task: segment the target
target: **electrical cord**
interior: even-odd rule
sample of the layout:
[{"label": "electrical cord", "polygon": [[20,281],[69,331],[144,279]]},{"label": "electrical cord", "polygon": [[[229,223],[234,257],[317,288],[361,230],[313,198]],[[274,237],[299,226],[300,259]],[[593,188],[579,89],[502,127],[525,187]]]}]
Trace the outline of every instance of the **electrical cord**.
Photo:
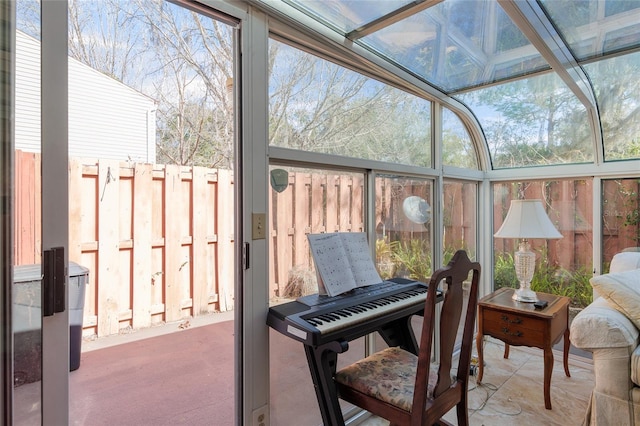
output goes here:
[{"label": "electrical cord", "polygon": [[[469,409],[470,415],[483,410],[489,403],[491,396],[490,392],[496,392],[499,388],[499,387],[490,383],[478,383],[477,380],[477,358],[472,359],[472,366],[470,375],[473,379],[473,386],[468,389],[468,393],[478,389],[484,389],[485,394],[479,407],[475,408],[470,407]],[[516,402],[514,402],[509,396],[508,401],[516,406],[516,412],[506,412],[496,407],[503,406],[496,404],[491,404],[490,407],[495,411],[500,414],[511,416],[516,416],[522,413],[522,407]],[[473,364],[474,360],[476,364]]]}]

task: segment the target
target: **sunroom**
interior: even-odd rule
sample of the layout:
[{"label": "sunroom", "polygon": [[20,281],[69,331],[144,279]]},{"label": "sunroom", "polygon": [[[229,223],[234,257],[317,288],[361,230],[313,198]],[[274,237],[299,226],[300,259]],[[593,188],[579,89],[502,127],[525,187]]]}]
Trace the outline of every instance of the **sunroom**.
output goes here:
[{"label": "sunroom", "polygon": [[[42,169],[42,252],[58,246],[69,248],[65,261],[78,261],[91,269],[82,337],[104,337],[172,321],[182,322],[230,306],[234,323],[234,414],[235,424],[258,424],[271,414],[271,424],[295,425],[301,420],[281,411],[287,407],[314,405],[302,424],[370,421],[366,414],[348,405],[337,418],[316,407],[321,394],[278,388],[292,383],[282,379],[288,358],[273,350],[275,332],[265,325],[270,308],[319,292],[308,234],[365,233],[376,270],[382,280],[403,278],[424,283],[461,248],[482,266],[478,295],[485,298],[505,288],[515,294],[523,282],[518,272],[519,250],[529,250],[536,257],[530,287],[539,299],[565,300],[569,321],[594,301],[591,278],[608,275],[615,255],[640,251],[640,5],[637,1],[477,0],[284,0],[115,2],[121,21],[96,18],[103,12],[78,2],[42,1],[41,9],[18,1],[6,10],[3,40],[15,40],[16,30],[42,42],[40,113]],[[228,201],[228,228],[206,236],[199,247],[191,221],[174,244],[181,257],[168,261],[170,236],[135,235],[140,208],[152,210],[157,204],[137,204],[134,189],[110,196],[111,183],[136,182],[139,168],[120,176],[110,166],[136,161],[119,152],[94,155],[112,162],[78,165],[79,180],[95,172],[95,182],[72,184],[72,147],[81,130],[96,134],[103,130],[73,118],[78,112],[66,57],[94,68],[157,101],[156,134],[156,162],[194,168],[183,182],[196,182],[196,167],[230,168],[234,191]],[[62,312],[42,321],[42,424],[73,423],[68,405],[75,395],[55,390],[69,387],[69,375],[60,373],[67,362],[69,315]],[[118,215],[118,209],[100,210],[110,199],[131,200],[127,225],[115,225],[121,236],[109,236],[107,225],[100,225],[90,245],[73,237],[92,225],[73,225],[75,190],[94,193],[95,216]],[[145,76],[136,82],[100,68],[92,21],[141,39],[144,49],[112,58],[122,71]],[[221,241],[228,233],[231,244],[213,251],[228,251],[229,292],[196,296],[197,278],[212,272],[195,270],[198,251]],[[522,223],[520,234],[499,232],[519,200],[535,200],[555,232],[527,234],[530,222]],[[3,142],[4,193],[12,192],[15,153],[25,132],[7,117]],[[103,290],[111,266],[100,257],[112,242],[128,269],[120,274],[124,301]],[[5,199],[4,237],[3,266],[15,265],[15,211]],[[611,396],[590,401],[586,417],[596,424],[620,404],[635,401]],[[188,141],[198,128],[197,139],[220,140],[218,157],[193,147],[189,154],[171,141]],[[137,276],[152,275],[149,306],[136,306]],[[353,346],[350,357],[364,357],[385,343],[363,336]],[[20,113],[20,82],[11,77],[4,109]],[[140,240],[150,240],[151,267],[139,267]],[[169,267],[186,282],[172,303]],[[180,44],[161,44],[162,37],[200,46],[190,57],[182,53]],[[173,91],[155,78],[169,69],[176,78]],[[593,353],[571,346],[571,356],[593,364]],[[631,353],[638,344],[637,318],[631,318]],[[3,351],[12,350],[11,329],[4,327]],[[562,340],[553,339],[557,365],[561,369]],[[5,392],[5,415],[12,416],[12,391]],[[214,117],[189,123],[198,108]],[[11,286],[6,284],[2,306],[11,305]],[[12,366],[5,365],[3,384],[12,383]],[[163,67],[147,52],[163,50]],[[203,180],[218,185],[223,174],[217,173]],[[514,303],[533,309],[533,300],[515,299]],[[135,312],[153,311],[146,323]],[[126,37],[114,40],[112,47],[131,42]],[[144,8],[157,5],[157,20]],[[630,392],[638,387],[626,371]],[[629,408],[629,425],[640,408]],[[163,198],[160,204],[171,209],[171,199]],[[153,182],[160,180],[158,168],[153,168]],[[167,100],[183,108],[164,108]],[[162,166],[163,180],[173,168]],[[196,206],[183,209],[195,217]],[[83,221],[90,214],[78,207]],[[108,304],[121,304],[107,314]],[[132,236],[122,236],[128,225]]]}]

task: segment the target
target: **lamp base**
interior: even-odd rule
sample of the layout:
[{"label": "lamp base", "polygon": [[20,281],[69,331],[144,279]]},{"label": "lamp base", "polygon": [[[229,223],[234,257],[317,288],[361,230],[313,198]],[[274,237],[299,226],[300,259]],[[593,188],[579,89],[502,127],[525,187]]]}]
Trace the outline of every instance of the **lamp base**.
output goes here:
[{"label": "lamp base", "polygon": [[515,289],[512,299],[519,302],[532,303],[538,302],[537,293],[528,288],[520,288],[516,290]]}]

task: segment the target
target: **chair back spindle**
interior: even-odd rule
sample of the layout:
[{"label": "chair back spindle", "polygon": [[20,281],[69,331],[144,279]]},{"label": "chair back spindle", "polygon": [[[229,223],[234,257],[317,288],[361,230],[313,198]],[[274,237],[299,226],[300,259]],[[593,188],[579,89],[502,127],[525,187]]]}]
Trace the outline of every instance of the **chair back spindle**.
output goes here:
[{"label": "chair back spindle", "polygon": [[[455,406],[459,426],[468,425],[467,398],[468,383],[478,298],[478,288],[481,269],[479,263],[471,261],[464,250],[458,250],[446,267],[436,270],[430,280],[428,287],[418,354],[413,354],[399,348],[386,348],[339,371],[335,376],[339,397],[390,421],[392,425],[417,425],[448,424],[441,418]],[[442,290],[443,296],[439,325],[439,365],[432,365],[433,343],[435,336],[437,289]],[[461,343],[455,375],[452,370],[457,340]],[[463,326],[461,339],[458,332],[461,322]],[[470,285],[466,285],[471,275]]]}]

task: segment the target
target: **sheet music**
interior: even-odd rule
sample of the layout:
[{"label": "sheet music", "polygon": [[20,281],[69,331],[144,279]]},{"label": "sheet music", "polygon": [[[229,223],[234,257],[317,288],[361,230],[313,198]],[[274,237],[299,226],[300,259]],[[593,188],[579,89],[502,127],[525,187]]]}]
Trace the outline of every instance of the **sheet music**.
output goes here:
[{"label": "sheet music", "polygon": [[311,250],[319,277],[319,288],[323,289],[331,296],[335,296],[351,290],[357,287],[370,285],[382,282],[370,255],[370,250],[365,233],[327,233],[323,234],[309,234],[308,237]]},{"label": "sheet music", "polygon": [[360,287],[380,283],[382,280],[376,269],[371,256],[367,238],[365,233],[362,232],[358,233],[340,233],[341,239],[345,248],[349,262],[354,278],[356,287]]}]

